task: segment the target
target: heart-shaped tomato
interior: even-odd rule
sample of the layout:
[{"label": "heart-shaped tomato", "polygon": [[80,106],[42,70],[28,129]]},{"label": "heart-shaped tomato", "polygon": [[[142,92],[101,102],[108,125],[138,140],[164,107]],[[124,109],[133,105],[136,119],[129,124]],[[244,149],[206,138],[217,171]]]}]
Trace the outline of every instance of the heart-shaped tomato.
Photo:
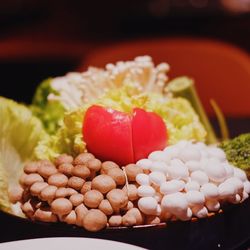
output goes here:
[{"label": "heart-shaped tomato", "polygon": [[125,165],[129,163],[132,163],[140,159],[147,157],[150,152],[163,149],[166,145],[167,139],[167,129],[161,117],[154,113],[145,111],[145,110],[139,108],[135,108],[132,114],[118,111],[112,109],[94,105],[87,110],[84,118],[83,127],[83,137],[89,152],[93,153],[96,157],[102,160],[111,160],[121,165]]},{"label": "heart-shaped tomato", "polygon": [[166,146],[167,138],[167,132],[165,124],[160,116],[155,113],[151,112],[147,112],[144,110],[139,108],[135,108],[133,113],[132,126],[132,140],[134,156],[134,160],[137,161],[148,156],[152,152],[158,150],[162,150]]}]

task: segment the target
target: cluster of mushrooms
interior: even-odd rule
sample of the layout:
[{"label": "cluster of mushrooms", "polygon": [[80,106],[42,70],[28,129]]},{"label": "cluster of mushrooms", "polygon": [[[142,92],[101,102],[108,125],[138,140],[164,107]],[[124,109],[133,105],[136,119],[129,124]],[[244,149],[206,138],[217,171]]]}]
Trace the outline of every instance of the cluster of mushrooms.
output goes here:
[{"label": "cluster of mushrooms", "polygon": [[209,146],[201,142],[197,143],[193,143],[190,141],[182,141],[174,145],[166,147],[163,151],[156,151],[151,153],[147,159],[138,160],[137,165],[143,169],[144,173],[137,175],[136,180],[139,185],[138,190],[139,199],[138,204],[139,209],[146,215],[159,216],[158,221],[163,220],[165,221],[174,218],[181,220],[189,220],[193,217],[200,218],[208,217],[211,212],[217,212],[226,203],[239,204],[249,197],[250,189],[250,184],[244,171],[231,165],[226,158],[225,152],[221,149],[213,145]]},{"label": "cluster of mushrooms", "polygon": [[74,225],[81,226],[90,231],[98,231],[107,226],[131,226],[143,223],[143,216],[139,209],[136,207],[138,198],[137,191],[137,186],[135,183],[135,177],[144,170],[134,164],[129,164],[122,169],[115,163],[110,161],[102,162],[89,153],[83,153],[74,158],[72,156],[64,154],[59,156],[54,163],[47,160],[43,160],[26,164],[24,168],[24,172],[20,179],[21,186],[11,191],[10,196],[13,203],[19,202],[23,213],[32,220],[48,222],[55,222],[59,221]]},{"label": "cluster of mushrooms", "polygon": [[64,154],[59,156],[54,163],[47,160],[27,163],[23,174],[20,178],[20,186],[10,193],[11,202],[21,204],[22,211],[29,219],[47,222],[55,222],[59,221],[82,227],[89,231],[98,231],[106,227],[132,226],[144,224],[155,224],[177,219],[184,220],[207,217],[209,213],[218,211],[224,203],[242,203],[250,194],[250,184],[244,172],[228,163],[224,151],[214,146],[208,146],[203,143],[194,143],[190,141],[182,141],[174,145],[166,147],[163,151],[152,152],[147,159],[141,159],[135,164],[129,164],[121,169],[116,163],[109,161],[102,162],[90,153],[82,153],[75,157]]}]

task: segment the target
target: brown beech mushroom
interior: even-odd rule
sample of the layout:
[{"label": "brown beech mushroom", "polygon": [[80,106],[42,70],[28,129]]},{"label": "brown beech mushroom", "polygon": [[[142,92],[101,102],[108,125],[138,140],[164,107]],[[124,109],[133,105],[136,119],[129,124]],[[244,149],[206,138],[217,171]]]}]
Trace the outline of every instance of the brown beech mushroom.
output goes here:
[{"label": "brown beech mushroom", "polygon": [[22,201],[21,199],[22,203],[23,203],[31,199],[32,199],[33,196],[31,195],[30,190],[29,188],[24,188],[23,194],[22,197]]},{"label": "brown beech mushroom", "polygon": [[84,196],[84,204],[90,208],[97,208],[100,204],[103,199],[104,198],[102,193],[97,190],[91,190],[87,192],[86,192]]},{"label": "brown beech mushroom", "polygon": [[35,211],[35,209],[31,204],[30,200],[26,202],[22,205],[21,204],[21,208],[23,212],[27,217],[31,218],[33,215]]},{"label": "brown beech mushroom", "polygon": [[93,171],[90,172],[90,177],[89,175],[88,180],[92,180],[97,176],[97,172]]},{"label": "brown beech mushroom", "polygon": [[41,163],[38,168],[37,170],[38,174],[40,174],[42,177],[47,178],[52,175],[56,174],[57,173],[57,169],[56,168],[52,163],[48,164],[48,163],[45,164]]},{"label": "brown beech mushroom", "polygon": [[151,215],[153,216],[146,216],[145,221],[146,224],[158,224],[162,221],[161,220],[158,216]]},{"label": "brown beech mushroom", "polygon": [[125,166],[125,171],[127,175],[129,181],[134,181],[136,180],[136,176],[141,173],[143,173],[143,171],[140,167],[135,164],[127,164],[129,165]]},{"label": "brown beech mushroom", "polygon": [[127,184],[129,185],[125,185],[122,190],[127,194],[130,201],[134,201],[138,199],[138,196],[137,189],[136,185],[132,184]]},{"label": "brown beech mushroom", "polygon": [[24,168],[24,172],[27,174],[36,173],[39,166],[39,163],[37,162],[29,162],[25,164]]},{"label": "brown beech mushroom", "polygon": [[83,165],[87,164],[87,162],[95,158],[93,154],[89,153],[82,153],[80,154],[74,159],[73,164],[76,165]]},{"label": "brown beech mushroom", "polygon": [[76,224],[77,216],[76,217],[76,213],[73,209],[69,214],[65,215],[62,216],[62,221],[63,221],[68,224],[72,224],[72,225]]},{"label": "brown beech mushroom", "polygon": [[106,161],[102,163],[101,168],[101,174],[107,174],[108,170],[114,168],[120,168],[117,164],[111,161]]},{"label": "brown beech mushroom", "polygon": [[57,220],[57,216],[54,214],[49,210],[44,210],[40,208],[36,210],[34,214],[34,219],[37,220],[45,222],[56,222]]},{"label": "brown beech mushroom", "polygon": [[72,156],[65,154],[61,154],[63,155],[58,156],[55,161],[56,162],[54,162],[56,166],[58,166],[62,164],[67,163],[71,164],[73,162],[73,158]]},{"label": "brown beech mushroom", "polygon": [[112,207],[110,203],[107,199],[103,199],[105,200],[102,200],[99,206],[99,209],[104,213],[107,215],[112,215],[113,213],[114,212]]},{"label": "brown beech mushroom", "polygon": [[34,173],[27,175],[24,180],[24,185],[26,186],[30,186],[36,182],[42,182],[44,181],[42,177],[38,174]]},{"label": "brown beech mushroom", "polygon": [[92,209],[87,212],[88,213],[84,216],[83,221],[83,227],[87,230],[92,232],[96,232],[106,227],[107,223],[107,217],[103,212],[98,209]]},{"label": "brown beech mushroom", "polygon": [[68,196],[74,195],[72,194],[77,194],[78,193],[75,189],[67,187],[69,188],[67,188]]},{"label": "brown beech mushroom", "polygon": [[69,196],[69,192],[68,188],[62,187],[61,187],[57,189],[56,192],[55,197],[58,198],[63,198]]},{"label": "brown beech mushroom", "polygon": [[71,195],[69,199],[70,201],[75,207],[83,203],[84,199],[84,196],[82,194],[78,193],[76,194]]},{"label": "brown beech mushroom", "polygon": [[124,215],[122,219],[122,223],[124,226],[128,226],[141,225],[143,222],[143,218],[142,214],[138,208],[133,208],[131,209]]},{"label": "brown beech mushroom", "polygon": [[133,202],[129,201],[128,201],[127,205],[124,207],[120,209],[122,210],[120,211],[125,212],[133,208],[134,206]]},{"label": "brown beech mushroom", "polygon": [[133,202],[129,201],[128,202],[126,209],[129,210],[133,208],[134,208],[134,206]]},{"label": "brown beech mushroom", "polygon": [[83,178],[84,179],[85,179],[90,176],[90,170],[84,165],[76,165],[72,170],[72,175]]},{"label": "brown beech mushroom", "polygon": [[110,227],[117,227],[122,225],[122,216],[120,215],[113,215],[110,217],[108,222]]},{"label": "brown beech mushroom", "polygon": [[84,183],[81,189],[81,193],[84,194],[90,190],[91,190],[92,182],[90,181],[88,181]]},{"label": "brown beech mushroom", "polygon": [[51,175],[48,179],[48,184],[51,185],[58,187],[66,187],[67,183],[68,183],[68,179],[66,175],[59,173],[58,173]]},{"label": "brown beech mushroom", "polygon": [[119,209],[125,207],[127,205],[128,201],[128,197],[123,190],[119,189],[113,189],[106,196],[112,207],[115,211],[119,211]]},{"label": "brown beech mushroom", "polygon": [[164,222],[168,220],[169,220],[174,217],[172,214],[167,211],[162,211],[161,215],[159,216],[161,221],[165,221]]},{"label": "brown beech mushroom", "polygon": [[82,226],[83,222],[83,218],[84,218],[88,211],[87,207],[83,204],[78,205],[75,209],[76,215],[76,225],[81,226]]},{"label": "brown beech mushroom", "polygon": [[133,208],[131,209],[125,214],[132,215],[136,218],[136,224],[139,225],[143,224],[144,219],[143,216],[143,215],[138,208]]},{"label": "brown beech mushroom", "polygon": [[72,175],[72,171],[74,167],[71,163],[63,163],[58,166],[58,171],[61,173],[67,175],[65,176],[70,176]]},{"label": "brown beech mushroom", "polygon": [[54,199],[56,194],[57,188],[58,187],[50,185],[46,187],[41,191],[41,192],[39,196],[40,199],[44,201],[50,201]]},{"label": "brown beech mushroom", "polygon": [[33,196],[38,196],[42,191],[42,190],[48,186],[48,183],[44,182],[36,182],[30,187],[30,191]]},{"label": "brown beech mushroom", "polygon": [[56,214],[60,215],[64,215],[70,213],[73,207],[71,202],[68,199],[64,198],[57,198],[59,199],[55,199],[51,204],[51,211]]},{"label": "brown beech mushroom", "polygon": [[117,168],[112,168],[107,171],[107,175],[108,175],[115,181],[117,186],[123,186],[125,184],[126,180],[124,173],[122,170],[123,169]]},{"label": "brown beech mushroom", "polygon": [[88,167],[90,171],[95,172],[96,172],[100,171],[102,163],[101,162],[101,161],[95,158],[96,159],[92,159],[87,162],[87,167]]},{"label": "brown beech mushroom", "polygon": [[125,214],[122,218],[122,225],[127,226],[132,226],[136,225],[136,218],[131,214]]},{"label": "brown beech mushroom", "polygon": [[82,188],[85,181],[83,181],[85,180],[79,177],[73,176],[69,178],[68,183],[68,187],[70,187],[76,190],[81,190],[81,188]]},{"label": "brown beech mushroom", "polygon": [[116,188],[116,184],[114,180],[109,176],[107,175],[102,174],[97,176],[92,180],[92,183],[91,188],[99,191],[104,194],[108,193],[111,190]]}]

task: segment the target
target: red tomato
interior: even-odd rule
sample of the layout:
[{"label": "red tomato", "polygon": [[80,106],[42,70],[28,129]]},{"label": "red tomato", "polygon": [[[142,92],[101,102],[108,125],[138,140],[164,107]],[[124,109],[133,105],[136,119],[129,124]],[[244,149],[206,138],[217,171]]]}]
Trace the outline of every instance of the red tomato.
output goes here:
[{"label": "red tomato", "polygon": [[110,160],[115,162],[119,164],[126,164],[134,162],[132,142],[132,136],[131,117],[125,113],[117,111],[112,109],[94,105],[90,107],[87,111],[85,115],[84,121],[83,132],[84,140],[86,143],[88,151],[94,154],[98,158],[102,160]]},{"label": "red tomato", "polygon": [[167,138],[167,132],[165,124],[161,117],[155,113],[151,112],[147,112],[142,109],[136,108],[133,110],[132,129],[133,146],[134,154],[134,160],[137,161],[140,159],[145,158],[152,152],[158,150],[162,150],[166,146]]},{"label": "red tomato", "polygon": [[153,151],[162,149],[166,146],[167,138],[167,130],[165,124],[160,116],[152,112],[147,112],[139,108],[135,108],[132,114],[117,111],[112,109],[94,105],[89,108],[86,113],[83,124],[83,137],[89,152],[93,153],[96,157],[102,160],[110,160],[115,162],[122,166],[136,161],[140,159],[145,158]]}]

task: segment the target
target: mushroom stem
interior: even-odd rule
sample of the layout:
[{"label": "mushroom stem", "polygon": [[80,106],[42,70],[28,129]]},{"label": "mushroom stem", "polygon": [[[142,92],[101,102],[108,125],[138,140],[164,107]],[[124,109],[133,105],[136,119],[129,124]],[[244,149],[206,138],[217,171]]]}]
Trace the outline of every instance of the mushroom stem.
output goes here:
[{"label": "mushroom stem", "polygon": [[126,172],[125,167],[122,167],[123,172],[125,177],[125,184],[127,191],[127,195],[129,198],[129,193],[130,195],[129,190],[128,178]]}]

